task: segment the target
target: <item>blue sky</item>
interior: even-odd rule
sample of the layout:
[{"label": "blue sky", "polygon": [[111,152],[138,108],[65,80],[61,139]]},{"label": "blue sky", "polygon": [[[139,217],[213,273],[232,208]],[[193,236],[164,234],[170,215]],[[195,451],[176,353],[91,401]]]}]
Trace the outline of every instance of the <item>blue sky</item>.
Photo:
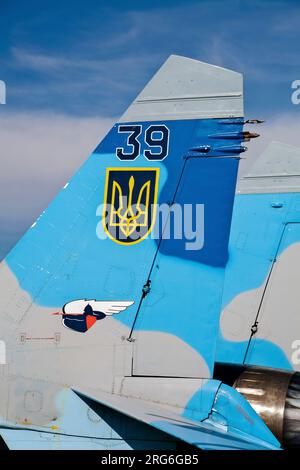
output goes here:
[{"label": "blue sky", "polygon": [[276,139],[299,146],[300,107],[291,104],[291,82],[300,78],[300,0],[154,0],[150,1],[54,0],[0,0],[0,80],[5,80],[7,87],[7,105],[0,105],[0,259],[32,223],[92,150],[117,117],[122,113],[152,75],[170,54],[179,54],[243,72],[245,81],[245,111],[247,117],[267,119],[262,138],[251,144],[246,161],[250,163],[270,141]]},{"label": "blue sky", "polygon": [[59,0],[0,0],[0,77],[8,83],[9,110],[51,110],[77,115],[118,116],[162,62],[173,52],[241,71],[245,74],[246,110],[250,115],[271,116],[275,113],[286,112],[294,113],[299,112],[290,103],[290,83],[299,76],[300,56],[300,2],[288,0],[215,0],[181,1],[177,0],[127,1],[75,0],[71,2]]}]

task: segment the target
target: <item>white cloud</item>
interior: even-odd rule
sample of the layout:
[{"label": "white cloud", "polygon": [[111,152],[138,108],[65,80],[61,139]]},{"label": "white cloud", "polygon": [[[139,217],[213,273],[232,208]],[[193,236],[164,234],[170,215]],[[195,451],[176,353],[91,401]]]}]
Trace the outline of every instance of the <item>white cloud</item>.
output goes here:
[{"label": "white cloud", "polygon": [[21,48],[13,47],[11,50],[13,58],[18,66],[29,69],[35,70],[41,72],[45,72],[49,73],[51,71],[56,70],[62,67],[73,66],[77,63],[67,58],[65,58],[37,53],[33,53]]},{"label": "white cloud", "polygon": [[28,73],[32,74],[32,81],[26,81],[20,80],[9,84],[9,92],[19,106],[25,106],[32,110],[37,104],[40,109],[53,110],[64,113],[71,114],[91,115],[101,109],[108,115],[114,115],[115,111],[122,113],[126,101],[125,97],[134,97],[140,90],[141,85],[136,86],[136,82],[144,84],[149,66],[155,61],[160,62],[155,54],[142,56],[133,53],[115,57],[105,58],[95,55],[92,59],[80,54],[75,56],[71,54],[52,54],[48,52],[39,52],[23,48],[15,47],[11,49],[12,55],[9,67],[13,72],[22,75]]},{"label": "white cloud", "polygon": [[98,144],[111,126],[113,120],[102,118],[84,118],[61,115],[50,115],[34,113],[28,114],[19,113],[0,116],[0,146],[1,152],[0,195],[0,223],[1,227],[0,248],[0,258],[10,245],[16,242],[18,236],[28,228],[59,190],[79,167]]}]

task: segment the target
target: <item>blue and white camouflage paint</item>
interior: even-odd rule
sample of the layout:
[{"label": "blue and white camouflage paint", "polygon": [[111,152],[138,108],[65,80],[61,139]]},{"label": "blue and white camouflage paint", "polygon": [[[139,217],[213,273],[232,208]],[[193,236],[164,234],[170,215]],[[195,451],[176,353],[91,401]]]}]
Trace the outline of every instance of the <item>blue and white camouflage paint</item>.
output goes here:
[{"label": "blue and white camouflage paint", "polygon": [[[6,346],[7,363],[0,366],[0,435],[11,449],[35,449],[174,448],[180,440],[204,449],[273,449],[281,447],[279,442],[239,391],[213,378],[225,271],[228,260],[228,244],[240,152],[246,150],[243,146],[243,93],[242,76],[235,72],[178,56],[171,55],[103,141],[1,264],[0,331]],[[150,213],[125,212],[120,196],[118,209],[109,223],[115,223],[127,235],[126,246],[116,237],[106,237],[100,207],[107,197],[116,198],[116,191],[130,196],[161,204],[201,204],[204,208],[203,244],[199,250],[186,250],[186,238],[143,237],[132,244],[132,228],[141,214],[151,218]],[[107,179],[107,168],[128,172],[112,182]],[[154,169],[158,179],[137,178],[137,168],[149,176]]]},{"label": "blue and white camouflage paint", "polygon": [[[300,302],[299,281],[300,225],[300,150],[289,145],[273,142],[264,152],[247,175],[241,179],[236,196],[229,248],[229,262],[227,266],[223,298],[223,309],[220,325],[220,332],[217,353],[217,360],[223,362],[251,364],[300,371],[299,346],[300,318],[298,313]],[[255,333],[250,334],[253,326]]]}]

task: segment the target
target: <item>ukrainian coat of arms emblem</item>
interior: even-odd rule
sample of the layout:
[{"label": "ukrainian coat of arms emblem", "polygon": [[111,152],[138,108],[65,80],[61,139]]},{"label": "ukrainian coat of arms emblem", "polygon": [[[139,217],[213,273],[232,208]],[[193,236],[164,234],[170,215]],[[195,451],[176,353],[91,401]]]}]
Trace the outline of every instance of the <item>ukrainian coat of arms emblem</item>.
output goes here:
[{"label": "ukrainian coat of arms emblem", "polygon": [[128,245],[134,244],[139,242],[146,238],[153,228],[156,216],[156,209],[159,173],[159,168],[122,168],[107,168],[106,173],[106,180],[104,198],[103,225],[106,232],[111,239],[117,243]]}]

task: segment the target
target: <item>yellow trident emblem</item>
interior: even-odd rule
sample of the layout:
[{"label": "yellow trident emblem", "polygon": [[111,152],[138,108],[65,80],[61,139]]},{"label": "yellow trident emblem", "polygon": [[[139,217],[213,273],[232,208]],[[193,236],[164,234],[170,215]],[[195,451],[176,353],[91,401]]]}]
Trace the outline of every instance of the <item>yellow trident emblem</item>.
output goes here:
[{"label": "yellow trident emblem", "polygon": [[155,220],[158,176],[159,168],[108,168],[106,176],[104,214],[103,221],[105,230],[111,239],[117,243],[126,244],[132,244],[137,243],[144,239],[151,232]]},{"label": "yellow trident emblem", "polygon": [[[120,185],[117,181],[113,181],[112,207],[116,207],[115,202],[118,194],[119,199],[118,210],[112,210],[110,214],[110,226],[119,226],[125,237],[129,237],[136,229],[138,227],[143,227],[147,226],[148,213],[147,209],[149,205],[150,195],[150,187],[151,181],[149,180],[143,184],[142,188],[140,189],[138,199],[135,205],[133,205],[133,191],[135,183],[134,175],[129,178],[129,187],[128,198],[122,195],[122,189]],[[117,214],[119,221],[118,223],[114,222]],[[142,198],[145,199],[145,204],[142,205]],[[124,207],[126,208],[124,212]],[[127,198],[128,200],[126,205]]]}]

